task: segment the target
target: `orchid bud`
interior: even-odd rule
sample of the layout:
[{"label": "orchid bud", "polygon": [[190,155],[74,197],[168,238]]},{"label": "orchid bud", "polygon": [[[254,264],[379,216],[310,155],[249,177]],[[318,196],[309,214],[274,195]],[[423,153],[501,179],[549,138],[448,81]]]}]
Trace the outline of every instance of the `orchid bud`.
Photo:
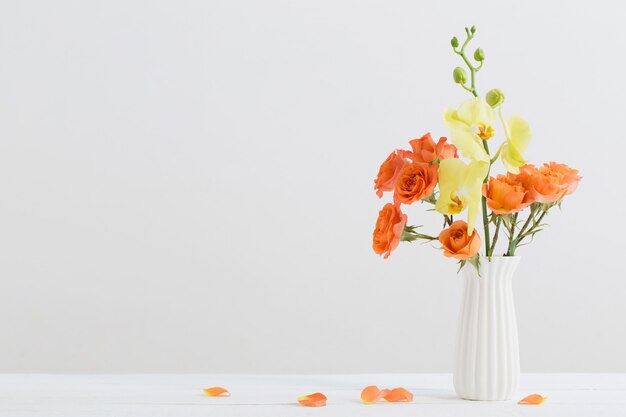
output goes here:
[{"label": "orchid bud", "polygon": [[497,89],[493,89],[488,92],[487,93],[485,98],[487,103],[493,108],[495,108],[500,105],[504,102],[505,98],[504,94],[499,90]]},{"label": "orchid bud", "polygon": [[481,49],[483,48],[477,48],[475,52],[474,53],[474,59],[479,62],[481,62],[485,59],[485,55],[483,50]]},{"label": "orchid bud", "polygon": [[451,40],[451,44],[453,48],[455,48],[459,46],[459,42],[457,37],[453,37]]},{"label": "orchid bud", "polygon": [[462,68],[460,67],[456,67],[453,72],[453,78],[455,83],[460,84],[465,84],[465,83],[467,79],[467,75],[466,71]]}]

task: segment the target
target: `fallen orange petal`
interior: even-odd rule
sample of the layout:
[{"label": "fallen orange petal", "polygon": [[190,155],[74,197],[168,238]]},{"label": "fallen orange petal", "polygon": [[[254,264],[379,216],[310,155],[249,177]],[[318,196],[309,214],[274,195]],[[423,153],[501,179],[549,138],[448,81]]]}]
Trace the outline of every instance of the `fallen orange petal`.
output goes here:
[{"label": "fallen orange petal", "polygon": [[362,390],[361,394],[361,398],[363,402],[367,404],[371,404],[376,402],[389,393],[389,390],[383,389],[385,390],[381,390],[376,386],[368,386]]},{"label": "fallen orange petal", "polygon": [[313,394],[302,396],[298,398],[298,401],[301,405],[311,407],[320,407],[326,405],[327,397],[323,394],[318,392]]},{"label": "fallen orange petal", "polygon": [[384,394],[384,399],[389,402],[408,402],[413,400],[413,394],[401,387],[395,388],[390,391],[385,395]]},{"label": "fallen orange petal", "polygon": [[230,395],[229,391],[224,388],[220,387],[210,387],[212,388],[207,388],[203,389],[206,395],[210,396],[211,397],[225,397],[230,396]]},{"label": "fallen orange petal", "polygon": [[547,398],[539,394],[533,394],[525,397],[518,402],[518,404],[523,404],[538,405],[543,403]]}]

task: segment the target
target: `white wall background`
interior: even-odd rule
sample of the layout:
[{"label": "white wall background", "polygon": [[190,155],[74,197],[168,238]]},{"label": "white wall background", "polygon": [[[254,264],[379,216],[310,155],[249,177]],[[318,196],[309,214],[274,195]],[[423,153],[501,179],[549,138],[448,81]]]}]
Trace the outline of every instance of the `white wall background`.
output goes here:
[{"label": "white wall background", "polygon": [[[371,188],[379,164],[391,150],[429,130],[443,136],[442,108],[455,106],[469,96],[451,82],[451,69],[459,63],[449,48],[449,39],[466,25],[478,25],[477,43],[486,51],[487,61],[477,80],[480,91],[499,86],[507,95],[507,111],[517,111],[531,122],[535,139],[527,155],[536,163],[554,159],[579,168],[585,180],[563,208],[548,217],[552,227],[520,252],[524,257],[515,282],[524,372],[575,371],[626,372],[626,281],[624,271],[624,119],[625,115],[624,6],[616,1],[525,2],[309,1],[40,1],[2,2],[0,14],[0,372],[450,372],[461,284],[455,264],[427,245],[402,245],[386,262],[371,252],[371,231],[381,203]],[[411,222],[428,225],[434,234],[439,219],[416,208],[409,210]]]}]

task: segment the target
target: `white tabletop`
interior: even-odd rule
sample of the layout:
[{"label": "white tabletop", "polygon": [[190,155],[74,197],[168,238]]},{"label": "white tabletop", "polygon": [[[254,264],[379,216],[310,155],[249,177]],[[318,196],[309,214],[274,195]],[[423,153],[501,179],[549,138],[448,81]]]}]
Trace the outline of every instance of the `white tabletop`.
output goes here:
[{"label": "white tabletop", "polygon": [[[0,375],[0,417],[114,417],[196,417],[264,416],[269,417],[296,416],[370,416],[491,417],[515,416],[618,417],[626,416],[626,374],[523,374],[518,396],[510,401],[488,402],[463,401],[455,397],[450,375],[444,374],[307,375],[24,375]],[[360,390],[368,385],[391,388],[401,386],[414,393],[414,401],[410,403],[380,403],[365,406],[360,400]],[[328,406],[320,408],[307,408],[297,404],[296,397],[320,391],[328,397]],[[544,404],[536,406],[516,404],[517,400],[530,393],[539,393],[549,398]],[[222,386],[230,390],[231,396],[227,398],[208,398],[202,391],[203,387]]]}]

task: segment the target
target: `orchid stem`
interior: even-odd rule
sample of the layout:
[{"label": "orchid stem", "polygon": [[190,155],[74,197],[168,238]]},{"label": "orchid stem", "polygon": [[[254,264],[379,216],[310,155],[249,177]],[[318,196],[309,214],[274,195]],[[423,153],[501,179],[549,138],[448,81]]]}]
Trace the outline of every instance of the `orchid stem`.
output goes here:
[{"label": "orchid stem", "polygon": [[495,163],[498,159],[501,152],[502,148],[504,144],[505,143],[501,144],[496,153],[490,161],[491,164]]},{"label": "orchid stem", "polygon": [[[464,89],[471,93],[474,97],[478,97],[475,84],[475,75],[477,71],[481,69],[484,61],[481,61],[478,67],[474,67],[466,56],[465,53],[465,48],[474,36],[475,28],[470,29],[465,27],[466,39],[459,50],[455,47],[453,47],[453,52],[460,56],[469,69],[471,77],[471,88],[466,87],[464,84],[460,84]],[[488,215],[486,198],[483,195],[481,199],[482,203],[482,212],[485,241],[485,253],[488,257],[491,251],[490,232]],[[487,141],[483,140],[483,146],[488,155],[490,156],[489,149]],[[487,183],[489,176],[489,171],[483,181],[483,183]]]},{"label": "orchid stem", "polygon": [[[483,224],[485,239],[485,251],[487,256],[489,256],[490,248],[490,234],[489,221],[487,211],[487,205],[486,196],[481,196]],[[483,145],[488,155],[489,155],[489,148],[487,142],[483,140]],[[483,181],[483,183],[487,183],[489,176],[489,170]]]},{"label": "orchid stem", "polygon": [[465,55],[465,49],[469,42],[473,39],[474,35],[472,31],[465,27],[466,39],[460,49],[461,50],[457,50],[456,47],[453,47],[453,51],[460,56],[470,71],[471,77],[471,88],[466,87],[464,84],[460,84],[464,89],[473,94],[474,97],[478,97],[475,86],[475,73],[481,69],[484,61],[480,63],[478,67],[474,67],[469,60]]}]

